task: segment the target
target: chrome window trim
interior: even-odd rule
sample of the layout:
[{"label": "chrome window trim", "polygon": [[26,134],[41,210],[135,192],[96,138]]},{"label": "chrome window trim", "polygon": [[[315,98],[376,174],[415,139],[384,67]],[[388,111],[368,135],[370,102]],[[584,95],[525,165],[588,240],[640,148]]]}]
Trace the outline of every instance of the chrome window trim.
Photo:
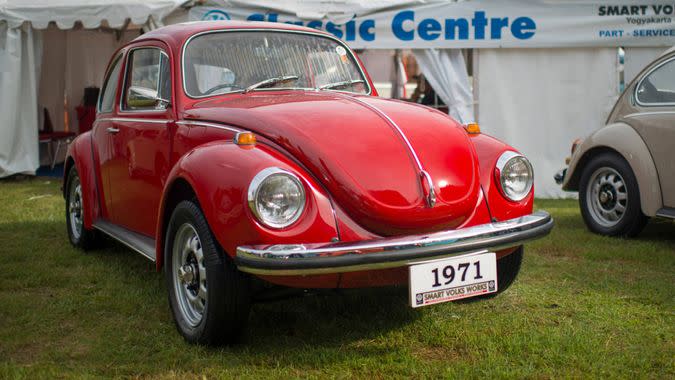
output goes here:
[{"label": "chrome window trim", "polygon": [[[304,186],[302,182],[298,176],[291,172],[277,167],[268,167],[258,172],[250,182],[247,193],[247,201],[249,208],[259,222],[267,227],[275,229],[281,229],[289,227],[299,220],[303,213],[306,207],[307,198]],[[274,175],[283,175],[291,179],[299,187],[302,192],[302,206],[296,214],[287,222],[283,224],[271,223],[265,220],[260,215],[255,204],[260,186],[265,180]]]},{"label": "chrome window trim", "polygon": [[[97,113],[109,113],[114,112],[115,102],[113,98],[112,106],[111,110],[102,111],[101,106],[103,95],[108,83],[109,76],[117,63],[121,60],[125,52],[124,50],[121,50],[113,60],[111,64],[105,74],[103,79],[103,83],[101,84],[101,88],[99,91],[99,96],[97,101],[97,105],[96,109]],[[115,94],[112,96],[114,97],[117,95]]]},{"label": "chrome window trim", "polygon": [[112,117],[110,118],[100,118],[95,121],[96,123],[105,121],[118,122],[142,122],[158,124],[165,124],[173,122],[173,120],[167,119],[145,118],[141,118],[119,117]]},{"label": "chrome window trim", "polygon": [[668,115],[675,114],[675,111],[653,111],[651,112],[638,112],[625,115],[623,118],[631,118],[649,115]]},{"label": "chrome window trim", "polygon": [[[342,46],[350,55],[358,69],[368,89],[367,93],[360,93],[348,92],[352,94],[367,95],[372,95],[372,89],[362,66],[352,50],[341,40],[334,36],[316,32],[291,30],[276,28],[232,28],[230,29],[219,29],[200,32],[192,35],[186,40],[181,49],[181,71],[183,92],[188,97],[192,99],[201,99],[221,95],[241,93],[241,90],[227,92],[216,94],[197,96],[193,96],[187,92],[185,78],[185,50],[189,44],[194,38],[209,34],[235,32],[277,32],[308,35],[326,38],[332,40]],[[258,91],[302,90],[309,91],[317,90],[312,88],[298,88],[289,87],[285,88],[275,88],[259,89]]]},{"label": "chrome window trim", "polygon": [[245,130],[225,126],[220,124],[215,123],[205,122],[194,120],[181,120],[176,122],[176,124],[190,126],[199,126],[208,127],[225,130],[236,133],[243,132]]},{"label": "chrome window trim", "polygon": [[[166,112],[167,108],[157,109],[138,109],[136,110],[126,109],[123,107],[124,99],[126,95],[125,90],[127,81],[129,64],[129,60],[133,52],[137,50],[148,49],[156,49],[160,51],[160,55],[164,55],[171,66],[171,62],[168,55],[163,48],[157,46],[151,45],[145,46],[139,46],[129,49],[126,54],[124,65],[125,71],[122,84],[122,92],[119,99],[119,114],[130,113],[155,113]],[[171,78],[171,87],[173,84],[173,78]],[[158,88],[161,84],[158,79]],[[159,95],[159,87],[157,91]],[[161,70],[160,73],[161,76]]]},{"label": "chrome window trim", "polygon": [[647,103],[641,102],[638,96],[638,91],[643,81],[649,77],[652,73],[660,68],[665,65],[674,61],[675,61],[675,56],[670,56],[672,57],[666,59],[651,69],[641,77],[633,91],[633,95],[637,105],[644,107],[672,106],[675,106],[675,102],[655,103]]}]

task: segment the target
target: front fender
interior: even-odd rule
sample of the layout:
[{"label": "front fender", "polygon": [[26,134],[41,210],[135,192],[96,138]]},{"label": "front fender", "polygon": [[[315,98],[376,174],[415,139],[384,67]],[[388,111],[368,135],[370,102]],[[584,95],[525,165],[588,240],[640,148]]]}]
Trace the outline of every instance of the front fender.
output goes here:
[{"label": "front fender", "polygon": [[[286,244],[304,242],[329,242],[338,236],[333,210],[328,196],[312,177],[299,166],[269,146],[259,143],[254,146],[240,146],[230,142],[217,141],[197,147],[179,159],[170,173],[163,193],[158,220],[156,246],[157,268],[161,268],[163,260],[165,226],[173,210],[167,209],[169,196],[174,185],[181,180],[188,183],[194,194],[215,238],[228,255],[234,258],[237,246],[249,244]],[[306,196],[306,206],[300,219],[291,226],[281,229],[272,229],[259,223],[248,207],[247,193],[250,182],[258,172],[269,167],[278,167],[296,174],[304,185]]]},{"label": "front fender", "polygon": [[629,124],[618,122],[606,126],[598,130],[580,144],[572,156],[564,178],[562,188],[567,191],[578,191],[581,174],[586,163],[600,150],[611,150],[621,155],[629,164],[635,174],[640,192],[641,206],[642,212],[647,215],[652,216],[662,207],[662,196],[659,184],[658,174],[651,155],[645,143],[637,132]]},{"label": "front fender", "polygon": [[497,161],[502,154],[507,151],[519,152],[516,149],[490,136],[483,134],[471,134],[470,138],[474,145],[480,167],[480,181],[488,203],[490,214],[494,220],[502,221],[519,217],[530,214],[533,208],[534,194],[534,186],[529,195],[522,200],[517,202],[512,201],[504,197],[495,178],[495,169]]},{"label": "front fender", "polygon": [[100,214],[100,207],[96,182],[95,167],[92,154],[92,141],[91,132],[86,132],[75,138],[68,148],[66,155],[63,177],[63,194],[65,199],[67,188],[67,180],[70,169],[74,165],[79,175],[82,189],[83,199],[83,224],[85,229],[92,229],[93,222],[97,219]]}]

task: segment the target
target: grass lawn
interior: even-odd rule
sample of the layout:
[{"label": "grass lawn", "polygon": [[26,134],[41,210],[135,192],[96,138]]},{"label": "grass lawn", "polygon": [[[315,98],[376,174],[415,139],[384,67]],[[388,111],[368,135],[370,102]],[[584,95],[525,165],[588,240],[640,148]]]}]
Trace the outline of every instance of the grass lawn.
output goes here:
[{"label": "grass lawn", "polygon": [[359,377],[378,378],[401,377],[468,377],[549,378],[566,377],[675,378],[675,223],[653,220],[637,240],[623,240],[602,237],[586,232],[575,201],[538,201],[536,206],[552,212],[557,224],[549,237],[528,245],[520,277],[510,289],[495,299],[470,303],[449,303],[414,310],[408,307],[405,288],[363,290],[254,305],[247,344],[217,349],[187,345],[174,328],[162,277],[147,260],[120,245],[111,243],[105,249],[84,254],[68,243],[58,180],[0,181],[0,378],[73,377],[112,377],[207,378],[230,377]]}]

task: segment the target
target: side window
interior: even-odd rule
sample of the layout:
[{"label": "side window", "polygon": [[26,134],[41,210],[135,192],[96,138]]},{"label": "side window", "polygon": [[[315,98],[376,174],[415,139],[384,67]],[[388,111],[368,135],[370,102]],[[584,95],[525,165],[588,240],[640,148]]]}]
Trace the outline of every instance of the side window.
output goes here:
[{"label": "side window", "polygon": [[157,48],[141,48],[132,51],[129,58],[125,84],[125,93],[122,104],[122,108],[126,110],[162,110],[166,108],[171,99],[171,83],[169,61],[167,55]]},{"label": "side window", "polygon": [[98,111],[101,112],[112,112],[121,67],[121,54],[116,57],[111,69],[105,79],[102,91],[99,98]]},{"label": "side window", "polygon": [[636,93],[637,102],[643,105],[675,105],[675,59],[671,59],[651,72],[640,81]]}]

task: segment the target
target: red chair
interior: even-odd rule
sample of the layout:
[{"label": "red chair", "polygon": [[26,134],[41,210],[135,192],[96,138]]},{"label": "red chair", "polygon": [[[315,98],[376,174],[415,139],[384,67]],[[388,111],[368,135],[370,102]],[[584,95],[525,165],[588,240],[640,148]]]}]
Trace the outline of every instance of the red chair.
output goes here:
[{"label": "red chair", "polygon": [[[76,135],[74,132],[53,131],[53,127],[48,110],[44,107],[44,125],[43,130],[39,131],[39,144],[46,144],[48,153],[51,163],[50,167],[53,169],[56,163],[57,158],[62,146],[66,146],[67,147]],[[53,150],[53,145],[56,141],[56,151]]]}]

